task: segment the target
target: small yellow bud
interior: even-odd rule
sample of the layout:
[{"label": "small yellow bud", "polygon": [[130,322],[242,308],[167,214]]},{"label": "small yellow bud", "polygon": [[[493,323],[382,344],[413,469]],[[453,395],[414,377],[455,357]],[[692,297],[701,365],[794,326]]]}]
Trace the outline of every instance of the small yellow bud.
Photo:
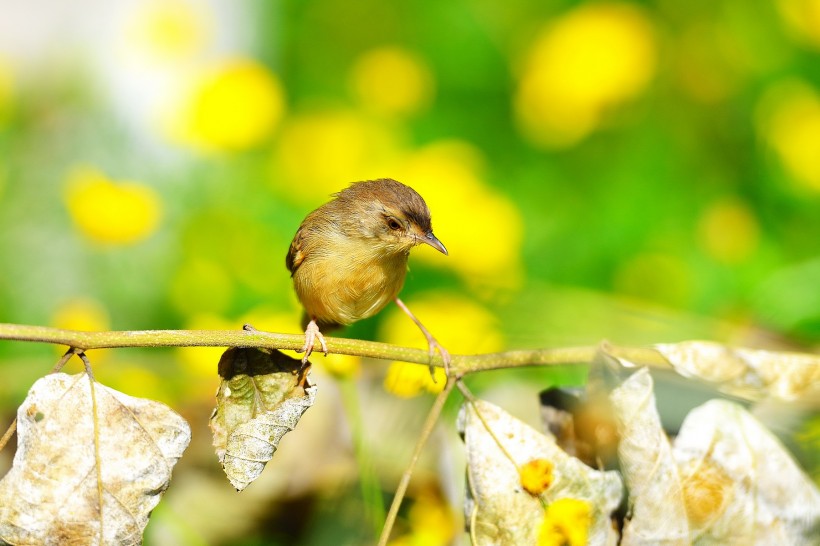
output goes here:
[{"label": "small yellow bud", "polygon": [[553,482],[554,478],[553,472],[554,466],[549,460],[543,459],[533,459],[521,467],[520,472],[520,478],[523,488],[532,495],[537,496],[541,494],[548,489]]}]

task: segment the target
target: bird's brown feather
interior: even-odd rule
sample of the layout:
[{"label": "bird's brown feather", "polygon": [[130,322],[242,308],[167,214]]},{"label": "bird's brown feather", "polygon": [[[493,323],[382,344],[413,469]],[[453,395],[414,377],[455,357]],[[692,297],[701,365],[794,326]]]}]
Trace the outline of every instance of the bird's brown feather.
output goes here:
[{"label": "bird's brown feather", "polygon": [[305,258],[305,254],[301,251],[302,243],[302,229],[299,229],[295,235],[286,257],[286,266],[292,277]]},{"label": "bird's brown feather", "polygon": [[[356,182],[335,195],[334,199],[311,212],[304,220],[295,234],[286,258],[286,265],[292,276],[295,290],[309,320],[315,320],[320,326],[338,324],[346,325],[375,314],[396,297],[403,286],[410,248],[420,243],[417,237],[431,231],[430,212],[421,196],[409,187],[390,179]],[[392,218],[399,220],[407,231],[391,232],[385,223]]]}]

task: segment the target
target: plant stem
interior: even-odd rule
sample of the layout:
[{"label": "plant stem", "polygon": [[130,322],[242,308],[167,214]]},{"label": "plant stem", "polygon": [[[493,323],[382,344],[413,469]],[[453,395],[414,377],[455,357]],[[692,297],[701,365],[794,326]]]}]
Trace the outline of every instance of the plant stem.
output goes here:
[{"label": "plant stem", "polygon": [[439,393],[432,406],[424,423],[422,430],[415,447],[409,464],[402,477],[397,488],[384,525],[379,541],[377,546],[385,546],[388,541],[402,501],[409,485],[411,477],[424,445],[434,429],[446,401],[454,386],[460,380],[450,376],[443,390]]},{"label": "plant stem", "polygon": [[[10,340],[59,344],[84,351],[103,348],[148,347],[182,347],[205,346],[228,347],[249,347],[291,350],[301,349],[304,343],[304,334],[282,334],[251,330],[158,330],[86,332],[45,327],[0,323],[0,340]],[[480,371],[515,367],[584,364],[591,362],[599,347],[591,346],[570,348],[521,350],[475,355],[452,355],[452,373],[459,376]],[[329,352],[333,353],[422,364],[430,364],[429,351],[375,342],[351,339],[326,337]],[[605,345],[609,354],[625,357],[638,364],[668,367],[667,361],[656,351],[650,348],[627,348]],[[432,365],[443,367],[443,362],[439,355],[435,355]]]}]

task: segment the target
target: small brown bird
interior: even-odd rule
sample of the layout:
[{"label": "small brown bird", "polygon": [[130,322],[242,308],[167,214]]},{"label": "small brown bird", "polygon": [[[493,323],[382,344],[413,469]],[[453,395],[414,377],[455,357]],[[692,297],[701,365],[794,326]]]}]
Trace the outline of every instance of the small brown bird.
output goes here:
[{"label": "small brown bird", "polygon": [[435,350],[439,351],[447,367],[450,356],[397,296],[403,287],[410,250],[416,245],[427,244],[446,255],[447,249],[433,234],[429,209],[421,196],[413,189],[390,178],[354,183],[349,187],[335,194],[335,198],[312,212],[304,219],[295,235],[286,258],[286,266],[291,273],[296,293],[305,311],[303,322],[306,337],[302,362],[306,363],[317,338],[326,356],[327,347],[322,333],[372,316],[382,310],[392,299],[417,324],[427,339],[432,360]]}]

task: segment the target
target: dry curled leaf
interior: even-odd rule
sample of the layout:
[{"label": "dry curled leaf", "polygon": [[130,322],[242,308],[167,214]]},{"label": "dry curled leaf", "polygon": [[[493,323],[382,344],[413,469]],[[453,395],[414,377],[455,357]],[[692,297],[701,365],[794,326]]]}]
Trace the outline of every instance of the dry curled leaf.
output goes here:
[{"label": "dry curled leaf", "polygon": [[0,482],[0,542],[15,544],[96,544],[139,545],[150,514],[169,484],[172,469],[190,441],[190,429],[184,419],[163,404],[149,400],[134,398],[89,380],[87,375],[52,374],[37,381],[18,410],[18,447],[11,470]]},{"label": "dry curled leaf", "polygon": [[690,341],[674,344],[660,344],[654,346],[681,375],[697,378],[715,384],[725,393],[749,399],[760,399],[768,396],[787,401],[804,399],[817,401],[820,397],[820,356],[809,354],[735,348],[712,342]]},{"label": "dry curled leaf", "polygon": [[820,490],[798,466],[777,438],[741,406],[724,400],[711,400],[689,413],[674,444],[675,459],[681,470],[686,502],[693,534],[700,544],[797,545],[820,544]]},{"label": "dry curled leaf", "polygon": [[301,362],[278,351],[269,351],[247,348],[232,348],[223,353],[219,365],[219,372],[223,379],[217,392],[217,405],[210,420],[217,455],[229,480],[240,492],[258,477],[276,450],[283,435],[294,429],[304,412],[313,405],[316,393],[316,386],[310,384],[307,376],[299,373]]},{"label": "dry curled leaf", "polygon": [[625,523],[621,545],[650,545],[654,544],[677,545],[690,545],[688,522],[678,470],[669,441],[665,434],[656,408],[652,379],[647,369],[642,368],[627,379],[610,394],[620,437],[618,452],[622,470],[630,495],[631,519]]},{"label": "dry curled leaf", "polygon": [[459,414],[458,427],[464,439],[467,453],[467,498],[465,504],[465,518],[473,536],[480,545],[510,545],[535,544],[545,515],[541,501],[522,487],[519,469],[535,459],[548,460],[553,466],[554,479],[541,497],[548,503],[569,498],[587,502],[592,510],[588,538],[591,545],[614,544],[618,534],[612,528],[610,514],[619,505],[622,489],[621,480],[616,472],[599,472],[587,466],[577,459],[568,455],[557,446],[554,437],[542,434],[494,405],[481,401],[464,404]]},{"label": "dry curled leaf", "polygon": [[619,454],[630,497],[632,516],[625,526],[622,544],[704,544],[795,545],[820,544],[820,492],[773,434],[740,405],[724,400],[711,400],[689,412],[671,448],[662,430],[656,407],[651,377],[645,368],[635,373],[610,395],[618,418],[620,437]]}]

